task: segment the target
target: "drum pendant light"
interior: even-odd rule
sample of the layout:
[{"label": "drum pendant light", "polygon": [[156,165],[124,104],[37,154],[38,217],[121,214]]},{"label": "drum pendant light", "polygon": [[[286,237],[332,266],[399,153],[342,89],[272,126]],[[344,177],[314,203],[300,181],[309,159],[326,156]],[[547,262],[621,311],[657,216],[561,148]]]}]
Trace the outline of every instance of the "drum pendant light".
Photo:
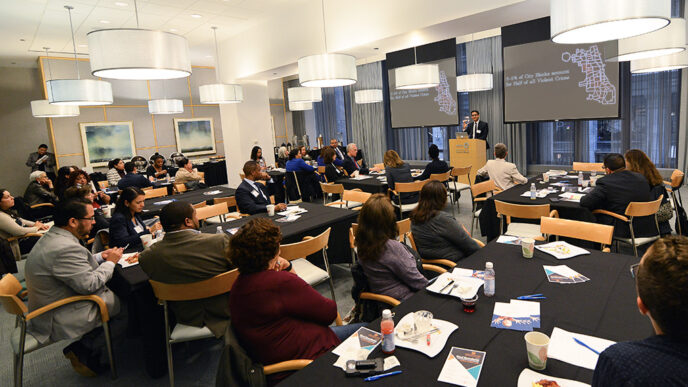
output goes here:
[{"label": "drum pendant light", "polygon": [[[79,116],[80,110],[78,106],[62,105],[58,105],[50,104],[48,100],[36,100],[31,102],[32,115],[35,117],[44,118],[72,117]],[[46,60],[48,67],[49,78],[52,78],[52,75],[49,57],[49,47],[44,47],[46,54]]]},{"label": "drum pendant light", "polygon": [[440,81],[439,70],[439,66],[436,64],[423,63],[419,64],[417,62],[416,47],[414,47],[414,64],[398,68],[395,69],[395,77],[396,89],[420,89],[434,87],[438,86]]},{"label": "drum pendant light", "polygon": [[292,111],[300,111],[309,110],[313,109],[313,103],[311,102],[295,102],[289,101],[289,110]]},{"label": "drum pendant light", "polygon": [[68,10],[71,30],[74,55],[74,59],[77,75],[77,79],[65,79],[51,80],[46,82],[48,98],[49,104],[62,105],[99,105],[112,104],[113,100],[111,84],[104,81],[89,79],[80,79],[80,73],[78,63],[74,32],[71,15],[71,11],[74,7],[68,6],[63,7]]},{"label": "drum pendant light", "polygon": [[[493,88],[493,73],[474,73],[472,74],[466,74],[457,77],[457,92],[474,92],[492,90]],[[472,59],[472,66],[474,70],[477,68],[477,55],[470,55]],[[474,48],[474,40],[472,34],[471,39],[471,47]]]},{"label": "drum pendant light", "polygon": [[288,89],[288,98],[289,102],[322,102],[322,92],[321,88],[317,87],[293,87]]},{"label": "drum pendant light", "polygon": [[355,57],[350,55],[342,54],[328,53],[324,5],[324,0],[322,0],[321,5],[323,25],[324,54],[313,55],[301,58],[298,61],[299,81],[302,86],[309,87],[334,87],[350,85],[356,83],[357,79],[357,72],[356,68]]},{"label": "drum pendant light", "polygon": [[553,42],[563,44],[583,44],[601,42],[632,37],[660,29],[668,25],[671,12],[671,0],[550,0],[550,20],[551,38]]},{"label": "drum pendant light", "polygon": [[381,89],[366,89],[362,90],[354,91],[355,103],[360,104],[364,104],[382,102],[383,100],[383,93]]},{"label": "drum pendant light", "polygon": [[192,73],[189,52],[188,43],[185,37],[165,31],[148,30],[139,28],[138,10],[136,0],[134,2],[137,28],[103,29],[87,33],[91,72],[96,77],[130,80],[171,79],[187,77]]},{"label": "drum pendant light", "polygon": [[217,84],[203,85],[199,87],[200,101],[203,104],[220,104],[239,103],[243,101],[243,90],[241,86],[237,84],[223,84],[220,80],[220,60],[216,34],[217,26],[212,27],[215,45],[216,75]]},{"label": "drum pendant light", "polygon": [[149,113],[158,115],[161,114],[176,114],[183,113],[183,101],[180,99],[167,99],[166,93],[165,82],[166,81],[162,80],[163,94],[163,99],[154,99],[148,101]]},{"label": "drum pendant light", "polygon": [[687,43],[687,38],[686,21],[682,18],[672,18],[669,26],[647,34],[620,40],[618,42],[618,55],[607,59],[609,61],[627,61],[643,59],[667,55],[684,51]]},{"label": "drum pendant light", "polygon": [[637,60],[631,61],[631,73],[638,74],[681,69],[688,67],[688,51],[683,51],[683,52],[651,58]]}]

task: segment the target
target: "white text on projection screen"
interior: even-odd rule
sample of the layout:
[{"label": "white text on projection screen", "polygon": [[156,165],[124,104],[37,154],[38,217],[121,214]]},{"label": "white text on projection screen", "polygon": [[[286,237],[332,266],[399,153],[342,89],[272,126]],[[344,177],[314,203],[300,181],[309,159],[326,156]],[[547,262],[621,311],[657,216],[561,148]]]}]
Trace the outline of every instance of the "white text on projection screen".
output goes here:
[{"label": "white text on projection screen", "polygon": [[458,125],[458,105],[456,85],[456,63],[455,58],[447,58],[436,61],[428,62],[438,64],[440,75],[440,82],[437,87],[420,89],[404,90],[396,90],[395,69],[388,70],[389,80],[390,104],[392,123],[393,128],[454,125]]},{"label": "white text on projection screen", "polygon": [[540,121],[544,120],[609,118],[618,117],[619,83],[619,62],[605,62],[604,58],[617,50],[616,42],[570,45],[556,44],[549,41],[537,42],[504,48],[504,105],[506,122]]}]

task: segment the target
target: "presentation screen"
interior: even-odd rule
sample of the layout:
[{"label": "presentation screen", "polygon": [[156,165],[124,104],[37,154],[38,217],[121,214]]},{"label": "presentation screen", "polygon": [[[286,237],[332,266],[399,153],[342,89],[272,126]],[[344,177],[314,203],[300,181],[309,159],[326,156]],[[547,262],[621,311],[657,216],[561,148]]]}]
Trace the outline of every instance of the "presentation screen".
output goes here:
[{"label": "presentation screen", "polygon": [[617,49],[616,42],[576,45],[555,44],[548,40],[526,44],[504,47],[504,122],[544,121],[548,120],[575,119],[617,118],[619,114],[619,62],[605,62],[604,57]]},{"label": "presentation screen", "polygon": [[389,90],[392,124],[393,128],[458,125],[458,106],[456,84],[456,63],[455,58],[448,58],[426,63],[438,63],[440,74],[440,84],[434,88],[407,90],[396,90],[395,69],[388,70],[389,80]]}]

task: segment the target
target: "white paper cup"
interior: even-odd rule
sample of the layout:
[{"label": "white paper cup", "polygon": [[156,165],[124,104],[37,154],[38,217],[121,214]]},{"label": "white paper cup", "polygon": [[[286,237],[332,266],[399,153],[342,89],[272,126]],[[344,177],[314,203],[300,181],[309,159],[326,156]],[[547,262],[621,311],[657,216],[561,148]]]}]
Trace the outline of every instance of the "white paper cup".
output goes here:
[{"label": "white paper cup", "polygon": [[150,234],[145,234],[140,236],[143,246],[146,247],[150,245],[153,239],[153,236]]},{"label": "white paper cup", "polygon": [[542,370],[546,368],[548,346],[550,340],[548,336],[540,332],[527,332],[524,337],[526,344],[527,354],[529,367],[535,370]]},{"label": "white paper cup", "polygon": [[546,171],[544,174],[543,172],[543,181],[546,183],[550,182],[549,181],[549,175]]},{"label": "white paper cup", "polygon": [[530,238],[523,238],[522,240],[521,238],[522,253],[524,258],[531,258],[533,257],[534,249],[534,239]]},{"label": "white paper cup", "polygon": [[275,205],[271,204],[270,204],[266,206],[267,210],[268,216],[274,216],[275,214]]},{"label": "white paper cup", "polygon": [[105,217],[108,218],[112,217],[111,216],[111,209],[109,205],[103,205],[105,206],[101,206],[101,208]]}]

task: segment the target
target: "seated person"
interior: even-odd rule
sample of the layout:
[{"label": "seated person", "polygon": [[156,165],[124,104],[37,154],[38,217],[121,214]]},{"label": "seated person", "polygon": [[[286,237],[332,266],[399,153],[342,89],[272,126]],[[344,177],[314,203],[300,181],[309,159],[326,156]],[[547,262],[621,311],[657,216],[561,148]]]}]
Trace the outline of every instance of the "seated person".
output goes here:
[{"label": "seated person", "polygon": [[[601,209],[623,215],[630,202],[645,202],[651,200],[650,185],[642,174],[626,170],[624,157],[617,153],[611,153],[606,156],[603,163],[607,176],[597,179],[595,188],[580,199],[580,205],[590,210]],[[596,214],[597,222],[614,226],[614,237],[631,238],[628,224],[611,216],[602,214]],[[636,237],[641,236],[656,235],[657,233],[654,217],[634,218],[634,231]]]},{"label": "seated person", "polygon": [[159,222],[149,228],[144,224],[140,215],[144,206],[145,194],[140,188],[134,187],[129,187],[124,189],[118,198],[114,213],[112,214],[109,231],[110,239],[110,246],[125,248],[125,252],[140,252],[144,249],[140,236],[146,234],[150,234],[162,228]]},{"label": "seated person", "polygon": [[[657,200],[660,196],[664,196],[660,204],[665,207],[669,210],[673,209],[669,203],[669,195],[666,190],[662,176],[649,158],[642,150],[636,149],[631,149],[624,154],[625,162],[629,171],[636,172],[642,174],[649,183],[651,194],[650,200]],[[668,220],[658,220],[661,235],[667,235],[673,233]],[[673,216],[671,210],[669,217]],[[657,213],[659,218],[660,212]]]},{"label": "seated person", "polygon": [[44,171],[37,170],[31,173],[29,178],[30,182],[24,194],[24,199],[28,206],[46,203],[56,204],[59,200],[53,190],[53,184]]},{"label": "seated person", "polygon": [[163,179],[167,178],[168,174],[168,169],[164,164],[165,160],[162,155],[157,154],[152,157],[152,163],[148,166],[146,170],[146,174],[150,180],[158,179]]},{"label": "seated person", "polygon": [[276,163],[278,168],[286,168],[286,164],[289,159],[289,155],[286,146],[281,146],[278,151],[278,159],[277,157]]},{"label": "seated person", "polygon": [[338,167],[341,167],[343,164],[343,159],[338,158],[335,153],[334,148],[330,147],[323,147],[321,150],[320,155],[316,158],[318,166],[325,166],[328,164],[324,161],[325,153],[328,149],[332,151],[334,155],[333,164]]},{"label": "seated person", "polygon": [[69,166],[63,166],[58,169],[57,176],[54,188],[54,192],[60,200],[64,192],[68,187],[68,182],[70,174],[76,170]]},{"label": "seated person", "polygon": [[[267,205],[271,204],[270,200],[270,196],[266,187],[262,184],[255,181],[260,180],[269,180],[269,176],[260,170],[260,166],[254,161],[248,161],[244,164],[243,171],[245,178],[236,189],[235,196],[239,213],[252,215],[258,213],[267,212]],[[275,204],[275,211],[283,211],[287,205],[283,203]]]},{"label": "seated person", "polygon": [[286,173],[297,172],[298,177],[300,174],[299,184],[303,201],[309,201],[313,198],[321,197],[321,191],[319,183],[319,179],[316,174],[317,168],[309,165],[302,159],[302,152],[298,149],[292,149],[289,155],[290,159],[286,165]]},{"label": "seated person", "polygon": [[111,199],[109,195],[105,194],[105,192],[98,190],[95,184],[91,188],[91,180],[89,175],[85,171],[78,169],[71,173],[68,180],[67,187],[88,187],[94,195],[93,200],[94,209],[100,209],[101,205],[109,204]]},{"label": "seated person", "polygon": [[345,176],[343,172],[334,164],[335,158],[335,153],[333,149],[328,147],[329,148],[324,148],[322,153],[324,158],[325,166],[325,175],[328,182],[335,182],[339,179]]},{"label": "seated person", "polygon": [[262,155],[262,148],[258,146],[254,146],[251,152],[250,159],[258,163],[261,169],[261,171],[265,171],[267,169],[267,165]]},{"label": "seated person", "polygon": [[135,163],[130,161],[124,164],[124,168],[126,172],[126,175],[118,181],[117,186],[121,191],[128,187],[144,188],[152,186],[151,182],[143,175],[139,174]]},{"label": "seated person", "polygon": [[193,166],[190,160],[185,157],[178,161],[179,168],[175,176],[175,184],[181,183],[185,184],[191,182],[197,181],[198,183],[204,179],[193,169]]},{"label": "seated person", "polygon": [[418,265],[413,255],[397,240],[398,234],[395,211],[389,199],[384,194],[374,194],[367,200],[360,211],[358,220],[359,224],[355,234],[355,240],[360,264],[367,278],[369,288],[371,292],[389,296],[401,301],[405,300],[428,284],[428,281],[418,269]]},{"label": "seated person", "polygon": [[64,200],[75,199],[73,198],[85,199],[92,204],[94,211],[94,218],[95,222],[92,227],[89,235],[89,239],[94,237],[100,229],[109,229],[110,226],[109,221],[105,216],[101,206],[94,202],[95,196],[90,187],[91,186],[73,186],[66,189],[63,196]]},{"label": "seated person", "polygon": [[118,185],[119,180],[125,176],[124,165],[124,161],[118,158],[116,158],[108,162],[108,171],[106,175],[110,188]]},{"label": "seated person", "polygon": [[447,202],[447,190],[440,181],[430,181],[421,189],[418,205],[411,213],[410,218],[412,222],[411,228],[418,252],[424,259],[447,259],[455,262],[476,252],[480,247],[456,220],[451,214],[443,211]]},{"label": "seated person", "polygon": [[[362,159],[360,162],[356,159],[358,152],[357,144],[353,143],[349,143],[346,148],[347,154],[344,156],[343,167],[350,177],[356,170],[360,174],[368,174],[369,170],[366,166]],[[378,171],[374,167],[373,170]]]},{"label": "seated person", "polygon": [[428,153],[432,161],[427,164],[423,173],[419,176],[413,179],[416,180],[426,180],[430,178],[431,174],[438,174],[445,173],[451,169],[444,160],[439,160],[439,149],[436,144],[432,144],[429,148]]},{"label": "seated person", "polygon": [[[334,138],[330,140],[330,148],[331,148],[335,151],[336,159],[342,161],[345,159],[346,150],[347,149],[342,146],[339,145],[339,141],[338,140]],[[338,166],[340,165],[336,164],[334,164]]]},{"label": "seated person", "polygon": [[648,249],[638,264],[631,266],[632,270],[635,275],[638,308],[641,314],[649,318],[656,334],[643,340],[616,343],[603,351],[599,356],[593,376],[592,386],[685,386],[688,379],[688,304],[688,239],[681,236],[670,236],[658,240]]},{"label": "seated person", "polygon": [[[330,350],[358,329],[362,324],[329,327],[337,316],[337,307],[335,302],[321,295],[307,283],[291,271],[291,263],[279,256],[281,236],[280,228],[269,219],[256,217],[240,228],[230,241],[229,257],[240,273],[233,286],[229,298],[229,307],[232,318],[231,324],[242,346],[253,360],[268,365],[292,359],[314,359]],[[275,383],[275,377],[269,377],[269,382]],[[278,373],[277,377],[286,375]]]},{"label": "seated person", "polygon": [[509,189],[517,184],[525,184],[529,181],[524,176],[520,174],[515,164],[506,161],[505,159],[508,153],[506,145],[502,143],[497,143],[494,148],[494,153],[495,159],[487,161],[485,165],[477,171],[477,175],[482,176],[489,176],[489,179],[493,180],[496,186],[503,190]]},{"label": "seated person", "polygon": [[[165,232],[163,239],[141,253],[139,259],[141,267],[151,279],[162,283],[177,284],[196,282],[208,279],[233,269],[234,267],[226,255],[229,243],[228,233],[218,234],[199,233],[199,224],[196,211],[189,202],[175,201],[164,206],[160,214],[160,222]],[[207,326],[217,338],[223,336],[229,322],[228,293],[200,300],[173,302],[169,303],[177,322],[197,327]]]},{"label": "seated person", "polygon": [[[0,189],[0,238],[6,239],[17,236],[21,236],[30,233],[35,233],[41,230],[48,229],[48,226],[37,221],[35,222],[21,218],[13,208],[15,204],[14,199],[8,190],[4,189]],[[18,239],[9,243],[16,262],[21,260],[21,253]]]},{"label": "seated person", "polygon": [[[404,162],[395,150],[388,150],[384,155],[383,159],[388,187],[391,189],[395,189],[395,183],[408,183],[413,182],[413,178],[411,172],[409,164]],[[401,204],[410,204],[418,201],[418,192],[412,192],[410,193],[400,193]],[[395,195],[392,199],[395,204],[399,202]]]}]

